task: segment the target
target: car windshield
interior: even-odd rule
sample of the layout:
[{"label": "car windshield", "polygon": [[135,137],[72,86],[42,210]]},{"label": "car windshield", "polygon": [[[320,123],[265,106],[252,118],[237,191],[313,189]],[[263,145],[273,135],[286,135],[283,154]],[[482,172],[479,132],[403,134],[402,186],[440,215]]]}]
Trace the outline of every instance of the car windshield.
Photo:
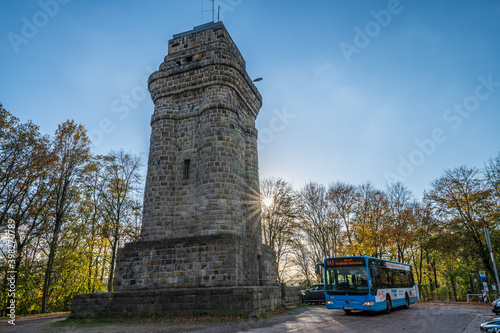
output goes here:
[{"label": "car windshield", "polygon": [[323,287],[323,285],[314,285],[308,288],[309,291],[316,291],[325,289]]},{"label": "car windshield", "polygon": [[348,267],[327,267],[325,280],[326,284],[326,292],[330,295],[364,295],[368,294],[368,283],[366,267],[364,266],[352,266]]}]

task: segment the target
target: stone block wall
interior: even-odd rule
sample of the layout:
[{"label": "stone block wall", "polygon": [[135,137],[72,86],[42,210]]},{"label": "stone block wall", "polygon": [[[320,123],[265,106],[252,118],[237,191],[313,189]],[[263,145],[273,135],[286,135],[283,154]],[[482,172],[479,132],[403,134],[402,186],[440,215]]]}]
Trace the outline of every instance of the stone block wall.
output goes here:
[{"label": "stone block wall", "polygon": [[275,254],[269,247],[232,234],[220,234],[212,236],[201,236],[170,240],[144,241],[126,244],[124,248],[118,250],[114,284],[114,291],[123,291],[185,287],[243,286],[253,286],[276,285]]},{"label": "stone block wall", "polygon": [[302,300],[301,289],[300,287],[294,287],[288,286],[284,283],[281,284],[281,289],[282,301],[284,304],[287,303],[301,303]]},{"label": "stone block wall", "polygon": [[280,286],[265,286],[263,287],[231,287],[209,288],[181,288],[141,291],[104,293],[79,294],[74,296],[70,318],[125,317],[172,316],[226,315],[233,315],[256,316],[270,309],[276,308],[281,302]]}]

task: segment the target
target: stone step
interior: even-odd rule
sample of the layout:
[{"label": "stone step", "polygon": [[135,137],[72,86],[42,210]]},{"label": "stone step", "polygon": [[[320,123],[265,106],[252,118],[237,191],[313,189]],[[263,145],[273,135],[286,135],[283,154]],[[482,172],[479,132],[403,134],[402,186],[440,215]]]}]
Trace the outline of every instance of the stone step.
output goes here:
[{"label": "stone step", "polygon": [[293,309],[297,308],[297,307],[296,303],[284,303],[283,306],[287,309]]}]

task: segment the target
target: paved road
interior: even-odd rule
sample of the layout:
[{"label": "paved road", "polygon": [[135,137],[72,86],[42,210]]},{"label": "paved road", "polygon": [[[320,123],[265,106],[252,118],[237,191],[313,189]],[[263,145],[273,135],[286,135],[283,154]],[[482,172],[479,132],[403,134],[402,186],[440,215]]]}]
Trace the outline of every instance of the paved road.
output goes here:
[{"label": "paved road", "polygon": [[376,333],[403,332],[433,333],[438,332],[479,333],[479,324],[493,317],[490,306],[482,306],[471,304],[416,303],[409,310],[395,309],[391,314],[355,312],[346,316],[342,310],[328,310],[322,305],[314,306],[293,311],[289,315],[278,316],[264,320],[254,320],[238,324],[222,325],[215,323],[136,323],[104,325],[83,328],[67,327],[63,328],[50,326],[48,322],[66,319],[67,314],[62,314],[17,318],[15,327],[9,326],[4,319],[0,320],[0,332],[28,333],[35,332],[126,332],[196,332],[219,333],[250,332],[258,333],[299,332],[315,333],[324,332],[372,332]]},{"label": "paved road", "polygon": [[69,313],[58,313],[54,314],[49,314],[20,317],[15,318],[15,325],[8,324],[8,319],[4,318],[0,319],[0,332],[12,332],[19,333],[17,332],[28,333],[41,332],[46,331],[50,328],[49,323],[66,319],[69,315]]},{"label": "paved road", "polygon": [[[490,306],[480,306],[467,304],[417,303],[407,310],[398,308],[388,315],[381,313],[354,312],[350,315],[346,315],[342,310],[329,310],[322,306],[314,306],[305,310],[298,310],[285,320],[273,318],[268,321],[241,324],[220,330],[211,329],[204,332],[223,332],[227,333],[238,332],[270,333],[287,332],[305,332],[309,333],[330,332],[340,332],[344,333],[361,332],[385,333],[390,332],[414,332],[423,333],[446,332],[469,333],[479,333],[479,324],[494,317]],[[258,323],[261,327],[255,327]]]}]

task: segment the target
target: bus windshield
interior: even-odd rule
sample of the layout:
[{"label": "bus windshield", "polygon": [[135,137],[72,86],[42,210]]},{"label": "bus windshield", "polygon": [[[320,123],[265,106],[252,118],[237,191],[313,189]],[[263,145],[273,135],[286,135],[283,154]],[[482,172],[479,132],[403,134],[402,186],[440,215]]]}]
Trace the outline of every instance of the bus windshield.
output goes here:
[{"label": "bus windshield", "polygon": [[366,266],[347,266],[345,267],[327,267],[325,279],[326,285],[326,293],[330,295],[367,295],[369,290]]}]

